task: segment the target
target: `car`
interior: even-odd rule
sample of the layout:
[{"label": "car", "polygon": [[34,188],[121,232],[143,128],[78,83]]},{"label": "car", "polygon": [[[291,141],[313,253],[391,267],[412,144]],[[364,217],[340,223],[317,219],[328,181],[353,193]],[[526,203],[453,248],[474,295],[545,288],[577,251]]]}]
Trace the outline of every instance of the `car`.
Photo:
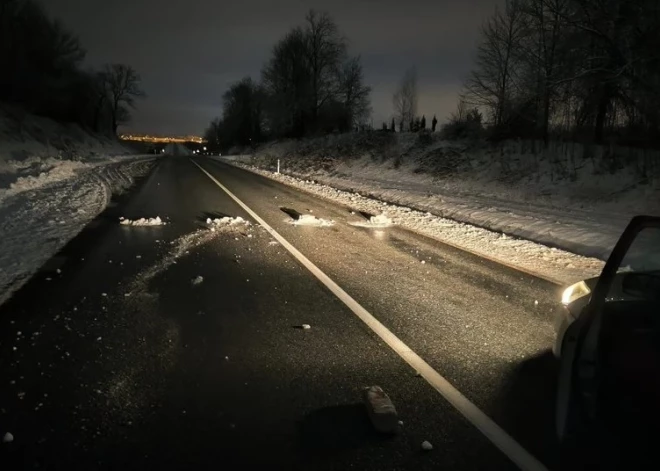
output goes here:
[{"label": "car", "polygon": [[660,417],[660,217],[638,216],[633,218],[615,246],[599,277],[581,281],[568,287],[563,291],[560,309],[555,320],[556,337],[553,352],[559,359],[559,371],[555,423],[558,437],[563,440],[587,433],[593,433],[594,427],[637,435],[643,440],[656,435],[656,425]]}]

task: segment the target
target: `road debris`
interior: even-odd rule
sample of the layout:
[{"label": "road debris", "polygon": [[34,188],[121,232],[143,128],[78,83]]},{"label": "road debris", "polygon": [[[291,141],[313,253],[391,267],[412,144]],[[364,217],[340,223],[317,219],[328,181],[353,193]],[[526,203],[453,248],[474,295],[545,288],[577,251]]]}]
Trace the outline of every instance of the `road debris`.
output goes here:
[{"label": "road debris", "polygon": [[301,327],[303,330],[307,330],[311,329],[311,326],[308,324],[302,324]]},{"label": "road debris", "polygon": [[13,434],[9,432],[7,432],[3,437],[3,443],[9,443],[13,442],[14,438]]},{"label": "road debris", "polygon": [[426,451],[430,451],[433,450],[433,445],[428,441],[424,441],[421,445],[422,450]]},{"label": "road debris", "polygon": [[396,433],[399,427],[397,411],[389,396],[385,393],[381,387],[377,386],[373,386],[365,389],[364,394],[364,400],[367,411],[374,428],[381,433]]},{"label": "road debris", "polygon": [[198,285],[202,283],[203,283],[204,279],[202,276],[198,276],[192,280],[192,284],[194,285]]}]

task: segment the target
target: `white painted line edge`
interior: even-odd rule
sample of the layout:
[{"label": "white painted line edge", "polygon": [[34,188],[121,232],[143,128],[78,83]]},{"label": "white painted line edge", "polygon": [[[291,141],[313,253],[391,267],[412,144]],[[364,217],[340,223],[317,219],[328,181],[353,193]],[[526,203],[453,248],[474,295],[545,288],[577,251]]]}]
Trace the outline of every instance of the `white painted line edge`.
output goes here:
[{"label": "white painted line edge", "polygon": [[420,357],[322,271],[277,232],[257,214],[207,171],[191,158],[191,162],[195,165],[269,233],[338,298],[378,336],[418,373],[471,423],[480,431],[503,453],[523,471],[547,471],[546,467],[526,450],[491,419]]}]

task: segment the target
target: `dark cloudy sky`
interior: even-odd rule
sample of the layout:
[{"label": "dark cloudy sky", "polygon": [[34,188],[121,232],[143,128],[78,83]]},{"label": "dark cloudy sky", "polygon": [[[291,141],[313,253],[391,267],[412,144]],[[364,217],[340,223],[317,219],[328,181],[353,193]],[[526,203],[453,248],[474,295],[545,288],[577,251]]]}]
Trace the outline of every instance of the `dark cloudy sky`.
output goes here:
[{"label": "dark cloudy sky", "polygon": [[392,112],[391,96],[403,72],[410,66],[417,66],[419,81],[419,112],[428,116],[437,113],[440,122],[453,110],[461,81],[470,67],[481,23],[502,0],[232,0],[42,0],[47,10],[78,34],[88,52],[87,63],[95,67],[112,61],[131,64],[141,75],[148,98],[140,103],[128,130],[164,134],[201,134],[211,119],[221,113],[221,96],[230,83],[247,75],[257,79],[274,43],[292,27],[301,23],[310,8],[328,11],[335,19],[350,42],[350,53],[362,55],[367,84],[372,86],[373,119],[375,124],[390,119]]}]

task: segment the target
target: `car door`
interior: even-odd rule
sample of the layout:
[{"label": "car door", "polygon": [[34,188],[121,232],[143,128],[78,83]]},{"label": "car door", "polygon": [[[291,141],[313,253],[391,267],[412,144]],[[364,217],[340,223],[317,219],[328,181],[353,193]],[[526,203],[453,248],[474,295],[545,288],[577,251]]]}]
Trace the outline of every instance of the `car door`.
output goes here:
[{"label": "car door", "polygon": [[[660,340],[657,336],[660,317],[660,217],[639,216],[633,218],[617,243],[604,267],[587,305],[577,321],[569,327],[562,343],[556,407],[556,430],[560,440],[578,436],[602,415],[603,409],[601,398],[604,391],[610,394],[617,389],[612,386],[613,366],[623,363],[623,367],[644,380],[657,381],[657,371],[654,377],[645,370],[657,370],[657,362],[654,355]],[[618,357],[613,362],[608,350],[617,350]],[[634,360],[629,359],[631,350],[636,356]],[[622,344],[626,355],[620,354]]]}]

